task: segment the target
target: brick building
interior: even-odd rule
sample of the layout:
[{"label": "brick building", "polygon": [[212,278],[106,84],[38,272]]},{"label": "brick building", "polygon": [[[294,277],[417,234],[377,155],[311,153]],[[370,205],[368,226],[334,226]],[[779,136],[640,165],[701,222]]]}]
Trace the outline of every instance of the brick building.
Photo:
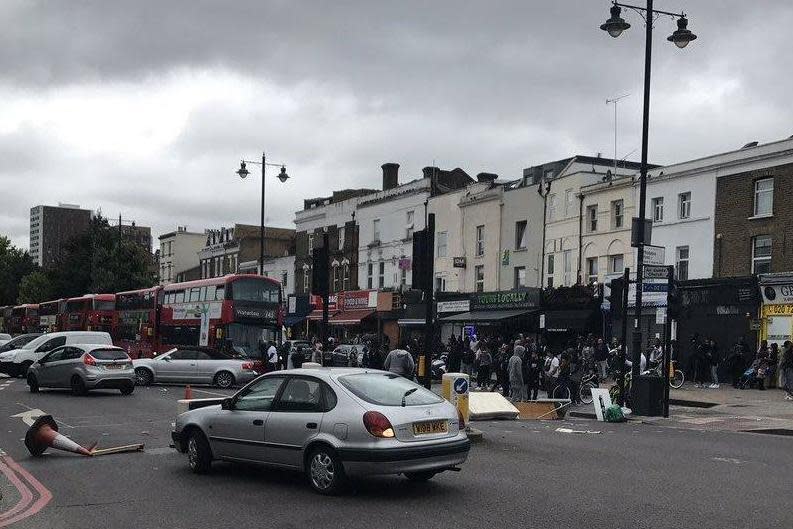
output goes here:
[{"label": "brick building", "polygon": [[[258,262],[260,254],[260,226],[236,224],[231,228],[223,228],[206,231],[206,246],[198,252],[202,278],[216,277],[238,272],[240,268],[240,264],[252,261]],[[295,231],[291,229],[269,227],[265,227],[265,257],[280,257],[293,254],[295,241]]]},{"label": "brick building", "polygon": [[759,146],[755,143],[747,145],[744,149],[756,158],[747,170],[718,177],[716,184],[714,259],[714,277],[732,277],[793,270],[793,248],[790,241],[793,222],[793,203],[789,199],[793,194],[793,138]]},{"label": "brick building", "polygon": [[30,255],[33,261],[41,267],[53,267],[61,255],[66,244],[74,237],[88,230],[93,213],[89,210],[80,209],[79,205],[61,204],[57,206],[49,206],[39,205],[30,209]]}]

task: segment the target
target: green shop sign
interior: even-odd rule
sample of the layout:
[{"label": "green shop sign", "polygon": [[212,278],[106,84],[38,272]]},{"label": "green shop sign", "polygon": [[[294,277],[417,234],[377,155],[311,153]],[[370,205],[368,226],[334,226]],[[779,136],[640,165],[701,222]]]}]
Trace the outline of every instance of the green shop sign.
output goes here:
[{"label": "green shop sign", "polygon": [[528,289],[517,291],[505,291],[482,293],[476,293],[471,295],[471,310],[491,310],[514,309],[529,309],[539,307],[540,295],[539,289]]}]

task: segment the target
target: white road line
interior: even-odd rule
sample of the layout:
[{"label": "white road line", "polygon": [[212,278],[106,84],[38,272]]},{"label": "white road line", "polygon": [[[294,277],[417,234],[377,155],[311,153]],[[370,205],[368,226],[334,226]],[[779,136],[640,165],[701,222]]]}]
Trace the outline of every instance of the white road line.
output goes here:
[{"label": "white road line", "polygon": [[227,394],[223,394],[215,392],[205,390],[196,388],[192,388],[193,393],[194,392],[199,392],[211,395],[213,395],[221,397],[228,397],[231,396]]}]

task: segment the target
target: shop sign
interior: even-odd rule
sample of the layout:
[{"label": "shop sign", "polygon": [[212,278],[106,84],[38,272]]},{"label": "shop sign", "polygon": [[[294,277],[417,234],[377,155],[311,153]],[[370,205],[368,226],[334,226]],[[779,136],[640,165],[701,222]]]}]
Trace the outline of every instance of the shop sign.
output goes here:
[{"label": "shop sign", "polygon": [[776,315],[781,316],[786,316],[793,315],[793,305],[765,305],[762,310],[763,316],[772,316]]},{"label": "shop sign", "polygon": [[289,296],[288,299],[288,313],[293,315],[296,311],[297,300],[295,296]]},{"label": "shop sign", "polygon": [[781,285],[769,285],[761,286],[764,304],[769,305],[774,305],[793,304],[793,284],[785,284]]},{"label": "shop sign", "polygon": [[466,268],[466,257],[453,257],[453,267],[456,268]]},{"label": "shop sign", "polygon": [[513,309],[528,309],[538,307],[540,294],[538,289],[528,289],[519,291],[504,291],[472,294],[471,301],[471,310],[490,310]]},{"label": "shop sign", "polygon": [[254,320],[259,321],[266,320],[273,321],[277,319],[277,307],[245,306],[234,305],[234,316],[235,320]]},{"label": "shop sign", "polygon": [[665,248],[661,246],[654,246],[645,244],[644,247],[644,253],[643,257],[644,265],[652,265],[663,266],[665,261]]},{"label": "shop sign", "polygon": [[399,270],[411,270],[412,268],[412,259],[408,258],[401,258],[400,260],[399,258],[398,266]]},{"label": "shop sign", "polygon": [[437,313],[463,312],[468,312],[470,309],[470,300],[465,299],[463,300],[441,301],[437,302]]},{"label": "shop sign", "polygon": [[356,310],[369,308],[373,309],[377,309],[377,296],[378,292],[375,290],[366,290],[364,291],[349,291],[341,293],[341,301],[340,306],[342,310]]},{"label": "shop sign", "polygon": [[[314,310],[323,310],[323,303],[322,296],[311,294],[310,297],[310,303],[313,307]],[[338,294],[330,294],[328,297],[328,311],[335,311],[337,308],[337,304]]]}]

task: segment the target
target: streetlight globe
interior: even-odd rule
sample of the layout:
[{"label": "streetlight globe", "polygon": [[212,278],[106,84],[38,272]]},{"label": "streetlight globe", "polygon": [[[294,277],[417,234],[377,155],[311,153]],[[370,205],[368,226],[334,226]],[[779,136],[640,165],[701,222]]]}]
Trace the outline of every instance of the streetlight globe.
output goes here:
[{"label": "streetlight globe", "polygon": [[241,179],[245,179],[249,174],[249,172],[246,167],[246,163],[243,161],[241,161],[240,168],[236,173],[238,174]]},{"label": "streetlight globe", "polygon": [[687,29],[688,19],[683,16],[677,20],[678,29],[671,34],[667,39],[667,40],[674,43],[679,49],[685,48],[689,43],[697,38],[697,36]]},{"label": "streetlight globe", "polygon": [[620,17],[621,12],[621,8],[615,4],[610,9],[611,16],[605,23],[600,26],[600,29],[604,30],[611,36],[615,38],[619,37],[622,32],[630,28],[630,24]]},{"label": "streetlight globe", "polygon": [[285,166],[282,166],[280,172],[278,176],[279,180],[283,183],[285,183],[289,177],[286,171]]}]

